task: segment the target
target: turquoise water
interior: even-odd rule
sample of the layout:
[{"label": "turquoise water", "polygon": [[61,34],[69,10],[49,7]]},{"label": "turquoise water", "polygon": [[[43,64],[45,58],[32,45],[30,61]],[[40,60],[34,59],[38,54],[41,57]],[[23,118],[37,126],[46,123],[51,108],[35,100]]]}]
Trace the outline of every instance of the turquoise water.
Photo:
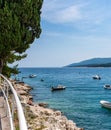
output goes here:
[{"label": "turquoise water", "polygon": [[[21,68],[21,74],[19,74],[20,79],[23,76],[27,76],[30,74],[35,74],[38,76],[35,78],[28,78],[24,79],[24,82],[29,84],[29,85],[33,87],[33,89],[31,92],[32,96],[33,95],[35,103],[36,102],[46,102],[48,103],[50,108],[53,108],[61,110],[67,117],[67,118],[72,120],[76,122],[77,126],[85,128],[85,130],[111,130],[111,111],[101,107],[100,103],[100,100],[106,100],[111,101],[111,90],[106,90],[103,88],[104,84],[110,84],[111,82],[111,68]],[[50,89],[52,85],[59,85],[57,84],[61,84],[65,86],[66,86],[66,90],[61,91],[51,92]],[[100,75],[102,79],[100,80],[93,80],[92,78],[95,74],[99,74]],[[40,79],[44,79],[43,83]]]}]

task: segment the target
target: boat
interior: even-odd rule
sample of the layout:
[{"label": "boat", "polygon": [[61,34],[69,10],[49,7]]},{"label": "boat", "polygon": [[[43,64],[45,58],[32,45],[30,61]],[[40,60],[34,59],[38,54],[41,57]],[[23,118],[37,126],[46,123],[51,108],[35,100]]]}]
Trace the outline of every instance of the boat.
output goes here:
[{"label": "boat", "polygon": [[42,82],[45,80],[43,79],[39,80]]},{"label": "boat", "polygon": [[57,87],[53,87],[52,85],[51,90],[51,91],[64,90],[66,87],[62,85],[58,85]]},{"label": "boat", "polygon": [[31,74],[30,73],[29,78],[35,78],[37,76],[33,74]]},{"label": "boat", "polygon": [[102,78],[98,75],[96,75],[92,77],[94,78],[93,79],[101,80],[100,79]]},{"label": "boat", "polygon": [[109,109],[111,109],[111,102],[103,100],[101,100],[100,103],[102,107]]},{"label": "boat", "polygon": [[103,86],[105,87],[103,88],[107,89],[111,89],[111,85],[109,84],[107,84]]}]

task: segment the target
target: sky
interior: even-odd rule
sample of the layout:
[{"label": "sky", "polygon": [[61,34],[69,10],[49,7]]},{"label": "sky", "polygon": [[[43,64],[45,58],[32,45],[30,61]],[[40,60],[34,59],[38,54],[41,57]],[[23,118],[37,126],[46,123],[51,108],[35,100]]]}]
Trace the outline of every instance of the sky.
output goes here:
[{"label": "sky", "polygon": [[42,32],[39,39],[35,39],[35,40],[28,50],[25,52],[28,54],[26,58],[22,60],[18,63],[20,67],[60,67],[68,65],[72,63],[80,62],[81,61],[92,58],[103,57],[103,58],[107,57],[111,57],[111,0],[44,0],[43,5],[41,11],[42,11],[41,16],[41,24]]}]

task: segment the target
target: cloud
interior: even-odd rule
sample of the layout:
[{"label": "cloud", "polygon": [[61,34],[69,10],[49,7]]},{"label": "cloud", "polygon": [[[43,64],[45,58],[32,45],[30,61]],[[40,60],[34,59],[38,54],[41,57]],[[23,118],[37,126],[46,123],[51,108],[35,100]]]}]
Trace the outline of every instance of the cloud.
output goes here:
[{"label": "cloud", "polygon": [[[109,35],[109,30],[111,26],[110,22],[111,20],[111,0],[109,4],[108,5],[106,1],[96,0],[92,0],[88,1],[84,0],[76,0],[78,1],[72,0],[68,1],[60,0],[44,0],[42,11],[42,19],[45,24],[43,25],[46,25],[47,23],[48,29],[47,27],[44,29],[48,30],[50,27],[50,32],[51,30],[51,29],[55,31],[56,30],[56,33],[53,35],[57,35],[57,33],[66,33],[69,35],[72,33],[75,35],[97,35]],[[56,29],[57,28],[58,28],[60,29]]]},{"label": "cloud", "polygon": [[79,7],[78,5],[69,5],[71,4],[67,5],[65,2],[63,5],[63,2],[61,6],[60,2],[58,5],[57,1],[55,1],[51,2],[53,1],[49,2],[48,4],[46,3],[44,3],[42,10],[42,18],[47,21],[53,23],[62,23],[73,22],[79,19],[81,19],[81,16],[80,12]]},{"label": "cloud", "polygon": [[58,22],[63,23],[70,22],[74,22],[76,20],[81,19],[81,15],[78,8],[79,7],[73,6],[66,8],[55,13],[57,14],[55,15]]},{"label": "cloud", "polygon": [[[80,0],[76,1],[72,0],[68,1],[61,0],[44,0],[42,11],[42,19],[47,21],[51,23],[72,23],[79,22],[87,25],[89,24],[98,25],[105,21],[110,16],[110,12],[109,12],[107,11],[106,3],[104,2],[100,4],[100,1],[92,0],[86,2],[85,0]],[[105,13],[106,11],[108,12],[106,13]]]}]

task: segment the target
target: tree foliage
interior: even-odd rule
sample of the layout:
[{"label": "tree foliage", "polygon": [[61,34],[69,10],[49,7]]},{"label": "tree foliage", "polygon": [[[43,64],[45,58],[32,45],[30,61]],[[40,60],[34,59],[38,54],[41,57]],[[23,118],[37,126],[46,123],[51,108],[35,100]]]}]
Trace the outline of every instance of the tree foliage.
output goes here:
[{"label": "tree foliage", "polygon": [[40,21],[41,8],[42,6],[43,0],[0,0],[0,70],[1,74],[2,72],[6,73],[1,69],[11,68],[8,67],[8,63],[12,63],[16,61],[26,57],[25,51],[30,47],[30,44],[32,44],[35,38],[39,38],[41,32]]}]

